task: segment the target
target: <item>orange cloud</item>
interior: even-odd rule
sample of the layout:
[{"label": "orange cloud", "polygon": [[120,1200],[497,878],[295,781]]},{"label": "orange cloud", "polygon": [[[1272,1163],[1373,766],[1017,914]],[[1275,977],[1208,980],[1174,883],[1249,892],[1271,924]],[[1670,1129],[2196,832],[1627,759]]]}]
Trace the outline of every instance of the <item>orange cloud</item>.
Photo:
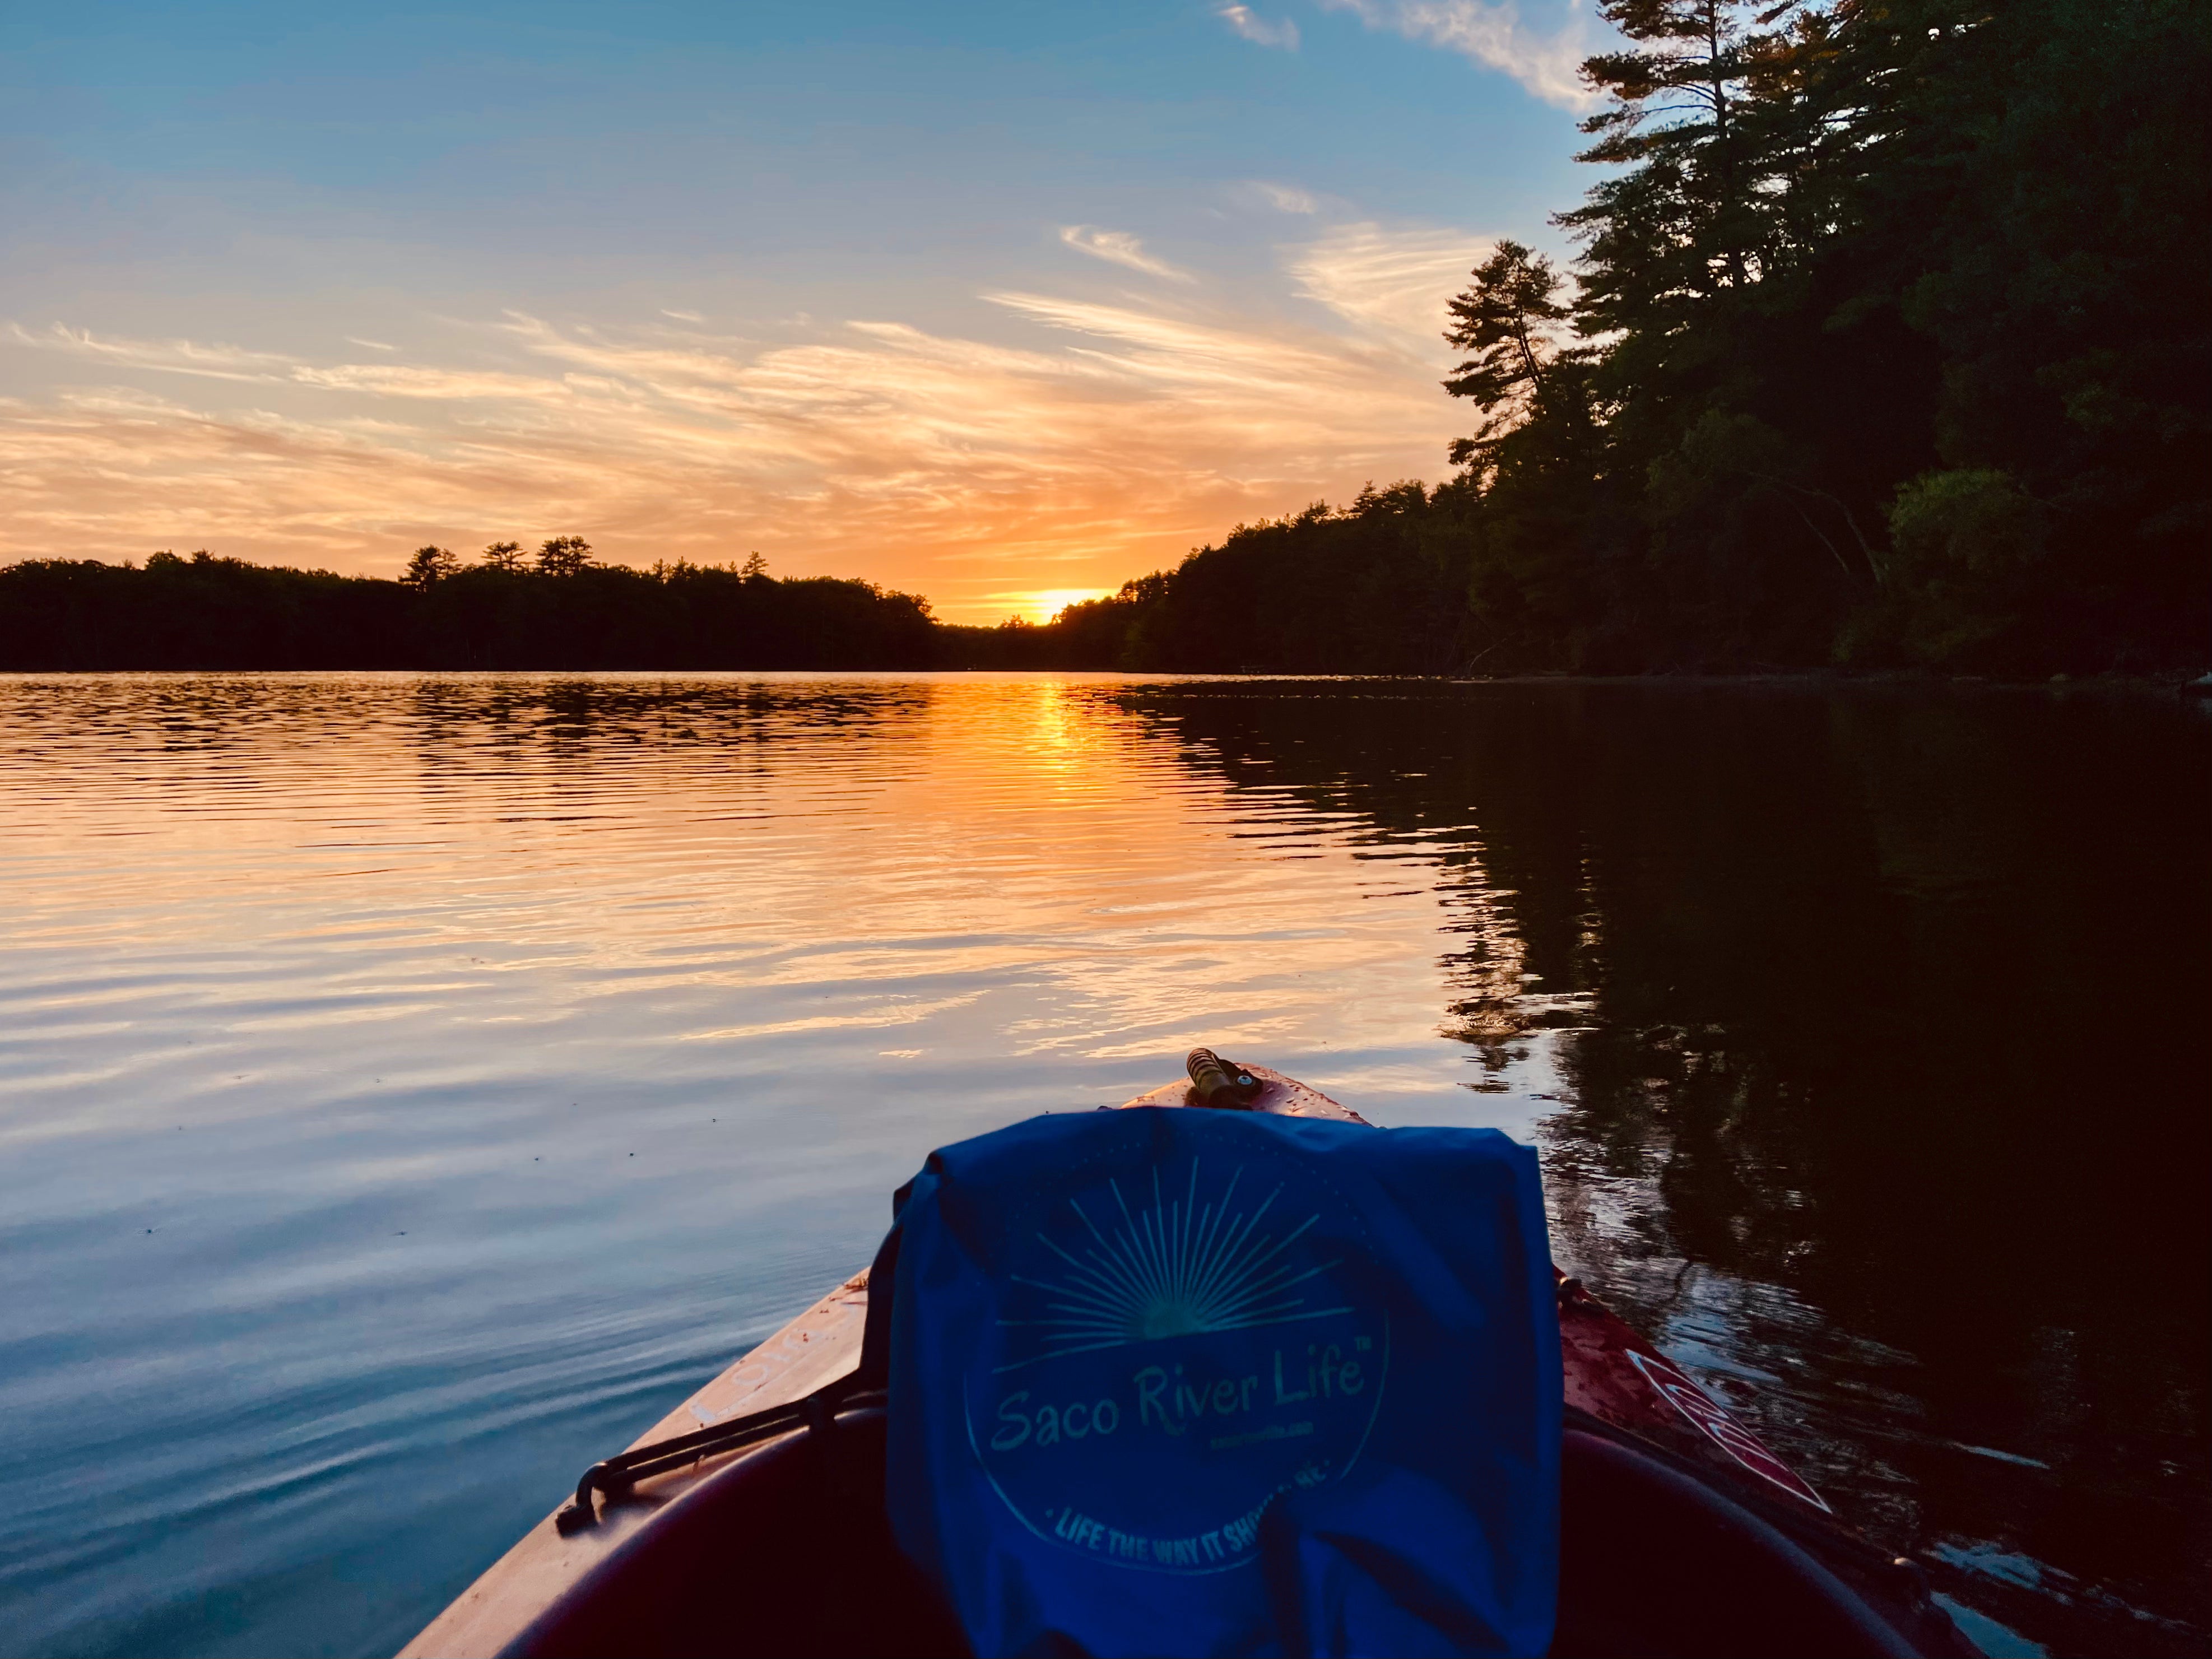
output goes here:
[{"label": "orange cloud", "polygon": [[1261,311],[1233,309],[1191,284],[1169,300],[992,292],[992,340],[927,331],[896,320],[854,320],[787,344],[728,337],[668,318],[632,326],[586,325],[514,312],[475,327],[466,361],[319,362],[269,350],[9,325],[0,346],[69,359],[88,376],[35,400],[0,401],[0,556],[140,557],[158,547],[206,547],[251,558],[388,573],[424,540],[469,549],[492,538],[579,532],[617,560],[740,558],[757,548],[781,574],[857,574],[927,593],[953,619],[997,621],[1012,593],[1109,589],[1245,520],[1285,512],[1374,478],[1437,474],[1457,413],[1442,394],[1441,307],[1482,247],[1460,233],[1358,225],[1283,251],[1283,291]]}]

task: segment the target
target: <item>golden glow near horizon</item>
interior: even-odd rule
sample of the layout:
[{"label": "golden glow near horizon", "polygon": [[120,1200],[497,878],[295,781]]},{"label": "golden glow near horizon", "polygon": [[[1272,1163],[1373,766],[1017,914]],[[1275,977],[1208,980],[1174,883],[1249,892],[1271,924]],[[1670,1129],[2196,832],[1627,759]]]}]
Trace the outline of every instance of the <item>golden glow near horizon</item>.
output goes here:
[{"label": "golden glow near horizon", "polygon": [[1105,596],[1115,589],[1076,587],[1038,590],[1025,592],[1017,592],[992,596],[1006,605],[1007,615],[1033,623],[1048,623],[1064,609],[1071,605]]},{"label": "golden glow near horizon", "polygon": [[348,341],[341,351],[282,349],[263,341],[135,337],[57,321],[0,323],[0,354],[50,381],[38,394],[0,399],[0,561],[58,556],[140,560],[160,548],[391,576],[426,542],[471,555],[487,541],[580,532],[611,562],[737,562],[758,550],[779,575],[857,575],[926,595],[946,621],[1034,620],[1178,559],[1234,526],[1408,476],[1437,478],[1461,413],[1440,391],[1445,301],[1486,248],[1474,234],[1432,226],[1321,225],[1297,212],[1268,283],[1218,283],[1185,271],[1070,272],[1063,292],[985,290],[968,325],[927,330],[895,319],[699,319],[667,312],[560,322],[514,310],[425,323],[418,342]]},{"label": "golden glow near horizon", "polygon": [[434,15],[372,8],[304,15],[251,1],[217,15],[153,7],[21,17],[34,87],[15,103],[9,259],[0,265],[0,559],[141,560],[162,549],[389,578],[426,544],[474,557],[487,544],[580,535],[611,564],[768,562],[775,575],[858,577],[926,597],[945,621],[992,625],[1174,565],[1233,528],[1412,477],[1437,483],[1470,413],[1446,395],[1448,301],[1504,234],[1571,256],[1544,223],[1578,192],[1577,123],[1595,100],[1577,66],[1614,37],[1581,0],[1498,6],[1333,0],[1302,13],[1142,0],[1133,9],[673,7],[562,14],[501,0]]},{"label": "golden glow near horizon", "polygon": [[[396,1024],[422,1033],[404,1051],[414,1078],[441,1066],[480,1079],[486,1042],[523,1042],[533,1063],[627,1066],[647,1047],[662,1084],[725,1062],[684,1056],[769,1039],[820,1039],[842,1057],[991,1050],[1158,1060],[1208,1036],[1223,1042],[1385,1030],[1427,1043],[1444,993],[1431,948],[1437,896],[1399,861],[1376,862],[1336,818],[1285,795],[1263,798],[1269,836],[1247,835],[1254,807],[1115,698],[1112,676],[880,678],[824,690],[804,676],[282,676],[71,677],[54,684],[0,684],[0,830],[26,850],[10,899],[12,936],[48,950],[125,953],[155,963],[224,964],[225,1042],[259,1054],[313,1030],[320,1054],[371,1046],[380,1082]],[[175,1090],[114,1091],[114,1058],[69,1076],[68,1111],[27,1131],[57,1134],[174,1109]],[[118,993],[91,974],[45,1003],[49,1020],[94,1018]],[[366,933],[380,941],[373,991],[347,960]],[[301,1000],[302,962],[340,977]],[[158,1047],[126,1067],[135,1079],[176,1055]],[[167,723],[183,716],[199,740],[179,748]],[[222,1114],[230,1097],[200,1094],[199,1110]]]}]

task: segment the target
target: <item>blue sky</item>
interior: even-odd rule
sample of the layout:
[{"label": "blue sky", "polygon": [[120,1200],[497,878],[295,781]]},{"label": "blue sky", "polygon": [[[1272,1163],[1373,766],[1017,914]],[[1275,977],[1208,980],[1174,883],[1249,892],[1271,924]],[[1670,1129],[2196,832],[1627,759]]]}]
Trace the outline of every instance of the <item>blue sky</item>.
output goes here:
[{"label": "blue sky", "polygon": [[395,570],[410,548],[580,532],[621,561],[766,556],[779,572],[864,574],[928,593],[944,615],[978,620],[1120,582],[1247,520],[1406,474],[1435,477],[1465,414],[1440,393],[1442,304],[1491,239],[1506,234],[1563,252],[1546,217],[1579,196],[1573,64],[1595,41],[1589,15],[1553,0],[1224,5],[1166,3],[1107,7],[547,5],[383,10],[94,6],[12,15],[0,68],[0,556],[137,557],[166,545],[371,572]]}]

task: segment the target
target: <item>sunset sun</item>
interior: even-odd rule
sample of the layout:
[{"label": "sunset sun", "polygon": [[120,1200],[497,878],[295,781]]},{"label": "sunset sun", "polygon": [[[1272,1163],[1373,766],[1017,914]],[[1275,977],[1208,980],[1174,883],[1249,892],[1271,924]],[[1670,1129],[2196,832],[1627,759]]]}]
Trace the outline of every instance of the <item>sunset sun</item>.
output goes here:
[{"label": "sunset sun", "polygon": [[1048,623],[1065,607],[1105,596],[1110,590],[1101,588],[1054,588],[1009,593],[999,596],[1008,606],[1009,614],[1026,622],[1039,624]]}]

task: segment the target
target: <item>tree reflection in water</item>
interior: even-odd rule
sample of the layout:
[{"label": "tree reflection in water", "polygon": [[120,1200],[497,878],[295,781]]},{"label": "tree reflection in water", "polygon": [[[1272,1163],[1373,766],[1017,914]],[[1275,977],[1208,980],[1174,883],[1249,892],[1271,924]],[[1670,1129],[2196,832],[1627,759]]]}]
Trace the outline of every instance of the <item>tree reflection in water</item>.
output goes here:
[{"label": "tree reflection in water", "polygon": [[2212,869],[2203,855],[2212,723],[2165,702],[1984,690],[1248,683],[1129,688],[1122,699],[1227,785],[1353,816],[1366,853],[1429,866],[1447,911],[1448,1033],[1470,1044],[1486,1091],[1542,1091],[1559,1104],[1540,1131],[1561,1258],[1722,1389],[1869,1531],[1955,1570],[1956,1589],[2063,1650],[2194,1650],[2212,1615],[2206,1599],[2208,1321],[2206,948]]},{"label": "tree reflection in water", "polygon": [[[15,1176],[0,1251],[0,1410],[20,1431],[0,1544],[18,1644],[36,1651],[392,1651],[527,1525],[590,1458],[626,1440],[863,1260],[918,1152],[1054,1105],[1106,1105],[1158,1084],[1163,1058],[1211,1039],[1340,1090],[1381,1121],[1497,1122],[1542,1144],[1560,1255],[1750,1416],[1856,1522],[1935,1565],[1947,1593],[2064,1652],[2202,1651],[2206,1608],[2205,824],[2212,720],[2175,702],[1982,688],[1129,680],[1109,676],[21,676],[0,684],[0,836],[10,873],[1,1121]],[[108,1426],[104,1455],[82,1455],[88,1413]]]}]

